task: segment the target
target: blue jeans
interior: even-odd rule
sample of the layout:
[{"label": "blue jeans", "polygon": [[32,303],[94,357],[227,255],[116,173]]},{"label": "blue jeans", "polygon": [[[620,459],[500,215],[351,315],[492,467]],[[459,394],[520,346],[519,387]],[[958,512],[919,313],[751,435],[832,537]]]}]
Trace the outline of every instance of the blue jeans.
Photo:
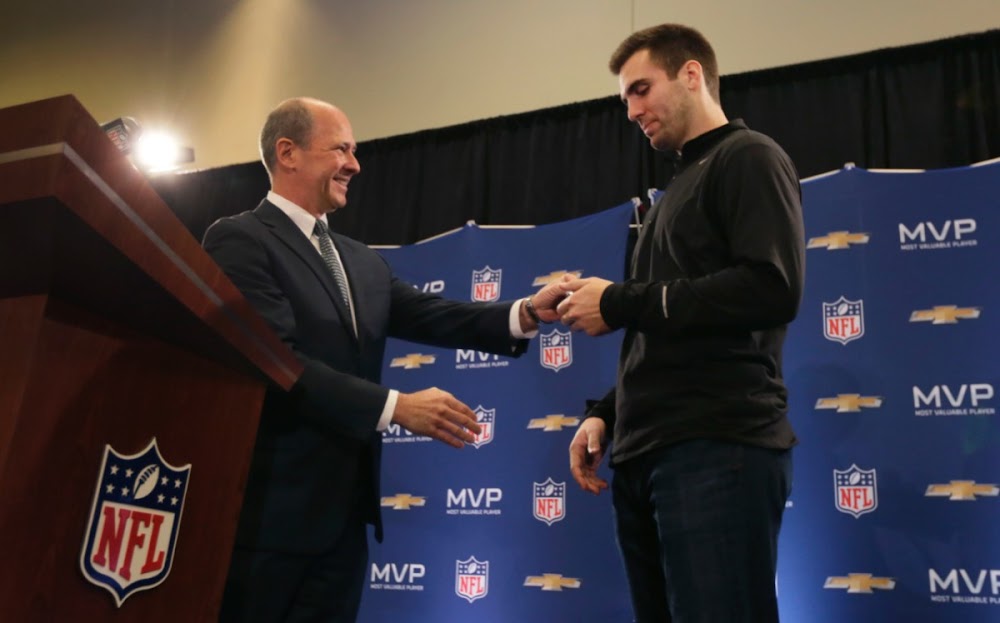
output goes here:
[{"label": "blue jeans", "polygon": [[767,623],[779,621],[774,581],[777,561],[777,539],[785,503],[790,492],[792,476],[791,451],[766,449],[742,444],[708,440],[693,440],[655,449],[616,466],[612,484],[617,536],[626,572],[636,623]]}]

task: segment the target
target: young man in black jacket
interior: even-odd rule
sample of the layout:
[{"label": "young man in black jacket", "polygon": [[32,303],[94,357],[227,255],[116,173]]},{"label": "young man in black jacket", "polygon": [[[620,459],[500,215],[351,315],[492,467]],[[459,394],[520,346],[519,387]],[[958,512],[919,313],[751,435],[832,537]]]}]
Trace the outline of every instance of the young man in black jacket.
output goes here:
[{"label": "young man in black jacket", "polygon": [[612,439],[613,494],[617,531],[637,621],[759,623],[779,620],[774,584],[779,526],[792,481],[791,450],[797,441],[787,418],[787,391],[782,378],[781,353],[787,325],[797,314],[803,288],[804,246],[798,175],[790,159],[774,141],[725,116],[720,104],[717,62],[709,42],[692,28],[668,23],[635,33],[619,45],[610,62],[630,119],[638,124],[655,149],[679,154],[677,173],[646,219],[632,259],[631,279],[621,284],[591,277],[564,285],[572,295],[558,307],[564,323],[591,336],[625,329],[616,388],[592,408],[570,445],[571,472],[582,488],[597,494],[608,484],[595,474],[608,440]]}]

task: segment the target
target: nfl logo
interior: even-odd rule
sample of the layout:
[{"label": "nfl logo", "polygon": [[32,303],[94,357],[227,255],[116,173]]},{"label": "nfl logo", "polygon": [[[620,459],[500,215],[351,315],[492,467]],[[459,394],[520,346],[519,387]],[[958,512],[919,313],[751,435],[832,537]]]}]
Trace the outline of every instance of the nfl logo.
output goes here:
[{"label": "nfl logo", "polygon": [[551,333],[541,335],[541,340],[540,361],[542,366],[557,371],[572,364],[572,341],[570,332],[561,332],[554,329]]},{"label": "nfl logo", "polygon": [[495,409],[486,409],[479,405],[474,411],[477,422],[481,428],[481,433],[476,435],[472,444],[477,449],[483,445],[490,443],[493,439],[494,435]]},{"label": "nfl logo", "polygon": [[562,520],[565,516],[565,482],[554,482],[551,477],[542,483],[533,482],[533,514],[535,518],[551,526],[555,522]]},{"label": "nfl logo", "polygon": [[834,470],[835,496],[836,508],[840,511],[858,518],[863,514],[874,511],[878,506],[877,492],[876,469],[864,470],[853,464],[848,470]]},{"label": "nfl logo", "polygon": [[500,295],[501,281],[502,270],[494,270],[487,266],[481,270],[474,270],[472,277],[472,301],[490,302],[498,300]]},{"label": "nfl logo", "polygon": [[165,580],[171,568],[191,466],[176,467],[167,463],[160,454],[154,438],[140,454],[120,455],[110,445],[106,445],[80,560],[81,570],[88,581],[109,590],[119,608],[132,593],[153,588]]},{"label": "nfl logo", "polygon": [[470,603],[487,595],[489,579],[489,561],[477,561],[474,556],[464,561],[456,561],[456,578],[455,591],[458,596],[465,599]]},{"label": "nfl logo", "polygon": [[839,342],[845,345],[849,342],[864,336],[863,300],[851,301],[842,296],[838,300],[832,303],[823,303],[824,336],[829,340]]}]

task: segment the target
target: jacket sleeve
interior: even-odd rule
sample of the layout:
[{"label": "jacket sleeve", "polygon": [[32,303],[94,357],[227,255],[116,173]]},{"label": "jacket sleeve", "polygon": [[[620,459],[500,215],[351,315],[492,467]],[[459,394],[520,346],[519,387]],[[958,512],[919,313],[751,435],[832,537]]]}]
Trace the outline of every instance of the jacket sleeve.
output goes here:
[{"label": "jacket sleeve", "polygon": [[319,360],[310,357],[300,350],[294,311],[290,302],[275,280],[270,257],[260,240],[235,219],[222,219],[209,228],[204,237],[203,246],[248,301],[304,365],[304,371],[290,393],[290,398],[305,401],[309,408],[289,410],[288,417],[306,417],[319,427],[367,441],[374,432],[388,395],[388,389],[350,374],[338,371]]},{"label": "jacket sleeve", "polygon": [[509,318],[512,302],[486,303],[457,301],[422,292],[394,276],[392,281],[389,335],[397,338],[440,347],[474,349],[485,352],[517,357],[526,351],[529,340],[512,338],[510,331]]},{"label": "jacket sleeve", "polygon": [[715,207],[729,247],[729,265],[716,272],[697,277],[658,282],[629,281],[608,286],[600,302],[602,317],[611,328],[629,327],[648,333],[671,334],[694,330],[762,330],[786,324],[796,316],[801,297],[804,277],[804,237],[800,188],[795,170],[789,158],[776,145],[760,142],[743,146],[731,153],[712,189]]},{"label": "jacket sleeve", "polygon": [[604,397],[599,400],[586,400],[586,407],[585,418],[593,417],[597,417],[604,421],[606,429],[606,437],[609,439],[613,438],[614,429],[616,418],[616,389],[612,388]]}]

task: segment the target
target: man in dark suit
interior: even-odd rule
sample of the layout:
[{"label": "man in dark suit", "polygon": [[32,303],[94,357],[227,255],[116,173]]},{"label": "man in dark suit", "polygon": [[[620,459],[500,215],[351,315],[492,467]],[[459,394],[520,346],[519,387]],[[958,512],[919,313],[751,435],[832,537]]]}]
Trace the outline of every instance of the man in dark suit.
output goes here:
[{"label": "man in dark suit", "polygon": [[280,104],[266,119],[259,146],[273,189],[255,210],[216,222],[205,235],[204,247],[306,367],[292,391],[270,390],[265,400],[220,617],[225,621],[355,621],[367,565],[366,523],[372,523],[380,541],[379,472],[382,432],[391,422],[459,448],[480,432],[472,409],[447,392],[436,388],[406,394],[379,385],[386,336],[453,348],[469,348],[518,357],[540,320],[555,320],[554,304],[561,291],[556,283],[518,302],[486,304],[450,301],[421,292],[395,278],[382,258],[359,242],[327,231],[326,214],[345,206],[349,180],[360,171],[351,125],[343,112],[326,102],[300,97]]}]

